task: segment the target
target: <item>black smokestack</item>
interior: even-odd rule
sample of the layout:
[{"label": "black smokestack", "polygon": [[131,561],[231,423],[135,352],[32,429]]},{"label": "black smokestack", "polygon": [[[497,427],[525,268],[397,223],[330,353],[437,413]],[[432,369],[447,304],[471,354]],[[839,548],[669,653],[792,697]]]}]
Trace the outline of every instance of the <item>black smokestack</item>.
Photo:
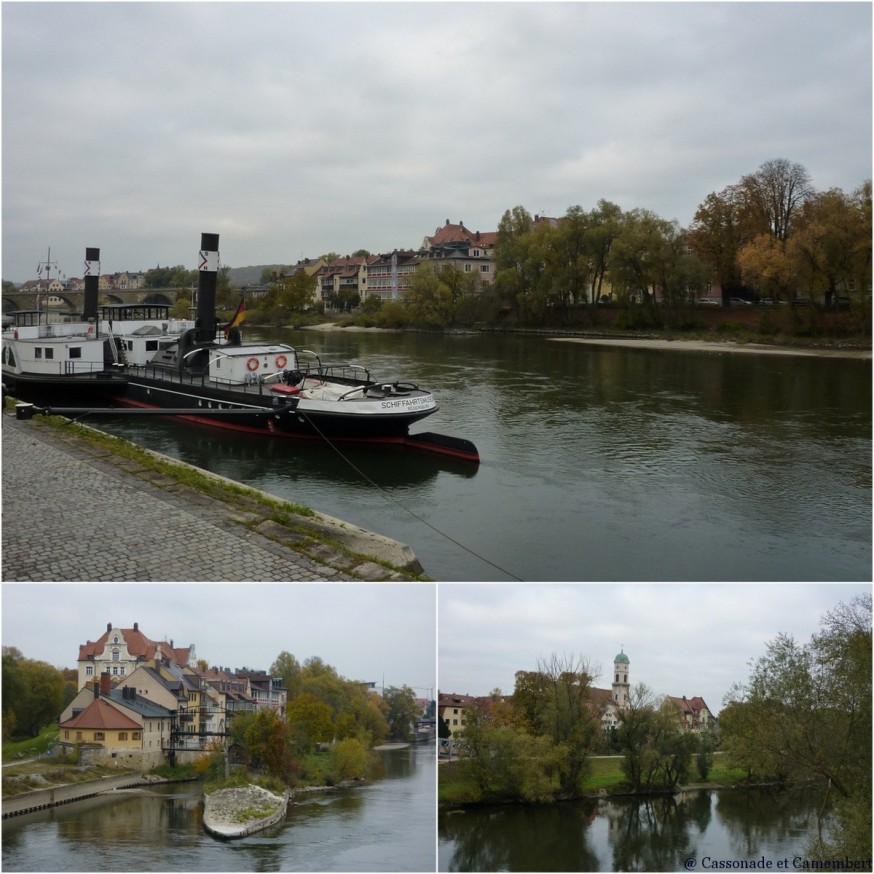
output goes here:
[{"label": "black smokestack", "polygon": [[216,296],[217,278],[219,263],[219,234],[202,233],[198,262],[199,272],[199,279],[196,324],[199,342],[211,342],[215,336],[217,322],[216,315]]},{"label": "black smokestack", "polygon": [[92,317],[96,322],[98,314],[98,297],[100,266],[100,248],[85,248],[83,318],[87,320]]}]

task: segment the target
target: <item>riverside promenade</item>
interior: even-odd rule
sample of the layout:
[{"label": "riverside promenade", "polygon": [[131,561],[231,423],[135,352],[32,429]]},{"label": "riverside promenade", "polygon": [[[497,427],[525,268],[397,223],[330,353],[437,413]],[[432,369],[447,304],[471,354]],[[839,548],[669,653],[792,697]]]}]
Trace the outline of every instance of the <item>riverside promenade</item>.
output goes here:
[{"label": "riverside promenade", "polygon": [[[412,580],[424,572],[409,546],[324,515],[296,516],[277,506],[280,500],[252,489],[240,494],[236,483],[154,453],[147,454],[161,463],[157,467],[113,451],[106,441],[91,441],[74,428],[56,427],[37,418],[16,420],[14,412],[4,411],[2,418],[2,581],[33,581],[239,581],[290,582]],[[183,474],[194,471],[216,488],[200,488]]]}]

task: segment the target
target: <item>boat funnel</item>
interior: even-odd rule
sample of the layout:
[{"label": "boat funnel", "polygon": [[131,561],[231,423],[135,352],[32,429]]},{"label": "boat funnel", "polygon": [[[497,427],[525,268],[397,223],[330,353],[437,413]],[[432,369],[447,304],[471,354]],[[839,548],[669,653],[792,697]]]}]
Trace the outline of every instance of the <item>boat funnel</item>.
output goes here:
[{"label": "boat funnel", "polygon": [[99,248],[86,247],[84,269],[84,285],[83,320],[93,319],[97,323],[98,311],[99,283],[100,269],[100,252]]},{"label": "boat funnel", "polygon": [[198,260],[199,278],[196,323],[198,334],[198,341],[206,343],[214,340],[217,326],[216,309],[216,298],[217,276],[219,267],[218,234],[202,233]]}]

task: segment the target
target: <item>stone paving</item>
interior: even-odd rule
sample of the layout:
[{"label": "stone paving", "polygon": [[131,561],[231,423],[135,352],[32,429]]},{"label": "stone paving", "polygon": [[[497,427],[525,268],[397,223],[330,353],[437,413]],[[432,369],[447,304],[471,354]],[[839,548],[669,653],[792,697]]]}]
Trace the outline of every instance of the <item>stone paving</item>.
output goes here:
[{"label": "stone paving", "polygon": [[[318,581],[412,579],[320,541],[313,541],[266,518],[262,520],[244,504],[216,499],[101,447],[35,419],[21,422],[6,412],[2,418],[2,581]],[[311,547],[312,556],[301,554]]]}]

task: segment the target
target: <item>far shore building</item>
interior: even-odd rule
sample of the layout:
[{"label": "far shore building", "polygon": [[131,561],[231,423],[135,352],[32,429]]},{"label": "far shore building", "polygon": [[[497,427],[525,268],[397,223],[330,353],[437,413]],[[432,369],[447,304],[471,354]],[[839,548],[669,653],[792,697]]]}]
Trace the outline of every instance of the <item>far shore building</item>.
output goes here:
[{"label": "far shore building", "polygon": [[[60,719],[58,746],[65,753],[76,751],[79,764],[92,763],[112,767],[146,770],[174,760],[173,742],[177,712],[138,695],[134,687],[112,688],[110,674],[103,673],[92,689],[82,690]],[[64,717],[71,710],[72,715]]]},{"label": "far shore building", "polygon": [[140,630],[136,621],[131,628],[119,628],[108,622],[106,631],[94,642],[89,641],[80,647],[78,661],[78,689],[95,682],[105,671],[115,678],[124,677],[132,673],[136,668],[152,659],[185,667],[196,664],[195,648],[193,643],[186,647],[176,648],[173,642],[162,642],[151,640]]},{"label": "far shore building", "polygon": [[[589,703],[595,716],[600,720],[603,730],[607,733],[618,726],[631,701],[630,660],[623,647],[614,658],[611,688],[590,687],[589,692]],[[453,737],[462,736],[466,723],[466,712],[475,706],[487,713],[493,700],[490,696],[482,697],[452,693],[438,693],[438,710],[440,718],[446,723]],[[717,719],[700,696],[692,698],[665,696],[663,700],[672,704],[677,708],[679,725],[684,730],[698,733],[713,730],[717,727]]]}]

